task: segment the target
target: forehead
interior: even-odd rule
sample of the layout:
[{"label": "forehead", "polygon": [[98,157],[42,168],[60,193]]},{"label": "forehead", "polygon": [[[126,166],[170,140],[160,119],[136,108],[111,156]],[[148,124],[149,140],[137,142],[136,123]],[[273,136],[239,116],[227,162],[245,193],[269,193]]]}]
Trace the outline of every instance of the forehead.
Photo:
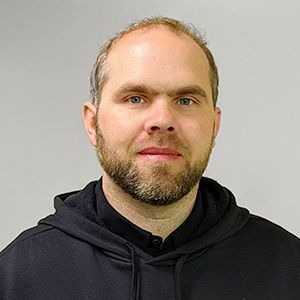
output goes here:
[{"label": "forehead", "polygon": [[[174,32],[164,26],[157,26],[155,27],[136,30],[125,35],[114,44],[108,56],[107,62],[109,71],[108,84],[113,82],[115,88],[120,84],[124,84],[124,80],[138,81],[143,84],[146,82],[148,84],[162,86],[172,84],[178,86],[179,82],[183,85],[199,84],[205,87],[210,86],[209,65],[206,55],[199,45],[191,38],[184,34]],[[209,95],[211,91],[207,91]]]},{"label": "forehead", "polygon": [[[202,60],[208,64],[208,61],[204,52],[198,44],[189,36],[183,33],[173,31],[167,27],[161,25],[135,30],[126,34],[114,43],[108,56],[108,61],[112,63],[114,59],[120,62],[120,60],[126,60],[126,55],[135,55],[137,60],[143,54],[147,54],[149,58],[154,57],[159,58],[159,54],[165,55],[165,59],[168,57],[173,58],[178,55],[177,59],[180,61],[188,58],[190,59],[193,57],[195,61],[198,60]],[[172,53],[167,51],[172,50]]]}]

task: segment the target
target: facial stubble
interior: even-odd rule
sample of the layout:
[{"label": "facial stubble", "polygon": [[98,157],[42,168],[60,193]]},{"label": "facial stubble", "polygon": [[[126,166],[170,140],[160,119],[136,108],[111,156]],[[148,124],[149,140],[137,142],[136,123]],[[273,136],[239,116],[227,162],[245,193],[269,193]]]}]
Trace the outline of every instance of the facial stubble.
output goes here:
[{"label": "facial stubble", "polygon": [[[180,171],[174,173],[169,163],[162,162],[141,168],[135,160],[135,151],[129,151],[128,158],[121,158],[118,152],[108,147],[102,132],[96,120],[96,138],[97,144],[96,149],[99,162],[106,174],[122,189],[128,194],[138,201],[156,206],[162,206],[171,204],[177,202],[190,192],[194,186],[198,183],[206,168],[212,151],[214,140],[213,136],[209,145],[208,145],[199,161],[193,165],[187,159],[182,165]],[[172,145],[180,143],[172,140]]]}]

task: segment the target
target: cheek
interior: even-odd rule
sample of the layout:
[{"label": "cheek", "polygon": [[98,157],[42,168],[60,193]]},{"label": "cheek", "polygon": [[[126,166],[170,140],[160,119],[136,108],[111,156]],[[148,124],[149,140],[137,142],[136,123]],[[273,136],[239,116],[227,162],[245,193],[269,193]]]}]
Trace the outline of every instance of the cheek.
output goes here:
[{"label": "cheek", "polygon": [[101,130],[104,138],[109,147],[111,147],[117,150],[121,150],[125,147],[129,147],[137,137],[139,132],[138,123],[134,118],[126,117],[122,114],[118,114],[115,111],[114,115],[110,114],[99,114],[99,121],[98,123]]},{"label": "cheek", "polygon": [[182,124],[182,131],[188,143],[192,146],[196,144],[199,146],[200,145],[205,145],[210,141],[213,134],[214,123],[213,120],[205,119],[200,119],[202,120],[194,121],[188,120]]}]

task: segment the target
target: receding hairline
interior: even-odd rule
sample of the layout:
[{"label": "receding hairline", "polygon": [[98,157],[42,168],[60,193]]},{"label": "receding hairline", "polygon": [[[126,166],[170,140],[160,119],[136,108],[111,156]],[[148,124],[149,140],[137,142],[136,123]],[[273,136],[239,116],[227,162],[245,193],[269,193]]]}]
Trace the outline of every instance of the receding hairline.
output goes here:
[{"label": "receding hairline", "polygon": [[[199,45],[199,43],[189,35],[187,30],[185,30],[182,28],[178,28],[174,26],[172,26],[167,23],[155,23],[153,24],[151,23],[146,25],[138,27],[133,27],[123,31],[113,40],[112,45],[116,44],[119,40],[121,40],[127,36],[132,33],[143,32],[147,32],[156,29],[164,29],[173,33],[179,36],[182,35],[190,37],[193,40]],[[203,45],[207,43],[203,39]]]},{"label": "receding hairline", "polygon": [[[206,54],[201,46],[192,37],[183,31],[178,31],[178,29],[174,27],[171,27],[165,24],[151,24],[149,25],[141,28],[137,28],[129,31],[125,33],[113,40],[107,52],[106,57],[106,72],[105,70],[106,75],[105,82],[103,86],[106,84],[109,79],[110,64],[109,63],[110,58],[114,51],[118,49],[118,44],[132,34],[147,33],[154,30],[164,30],[173,34],[179,37],[185,37],[195,44],[199,49],[200,53],[202,53],[204,56],[207,62],[208,68],[208,72],[210,73],[210,66],[209,61]],[[209,77],[211,75],[209,74],[208,74]]]},{"label": "receding hairline", "polygon": [[[203,49],[198,42],[185,32],[176,30],[176,28],[170,27],[168,25],[164,24],[151,24],[146,27],[138,28],[125,33],[119,37],[113,40],[107,52],[107,54],[106,58],[108,58],[110,53],[116,48],[119,42],[120,42],[127,37],[132,34],[147,33],[147,32],[159,29],[167,31],[179,37],[185,37],[192,41],[201,51],[206,57],[206,55]],[[209,62],[207,58],[208,64]]]}]

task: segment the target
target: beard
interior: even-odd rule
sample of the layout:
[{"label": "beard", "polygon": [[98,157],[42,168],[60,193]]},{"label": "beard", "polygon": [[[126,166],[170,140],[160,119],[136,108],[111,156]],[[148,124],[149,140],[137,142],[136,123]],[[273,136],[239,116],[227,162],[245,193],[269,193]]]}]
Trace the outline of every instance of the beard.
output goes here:
[{"label": "beard", "polygon": [[[192,189],[199,181],[203,174],[207,166],[214,142],[213,135],[210,143],[206,148],[200,160],[193,165],[187,158],[181,164],[181,168],[175,172],[169,162],[157,162],[150,165],[145,164],[141,166],[136,162],[135,158],[138,151],[134,146],[130,149],[127,158],[121,158],[118,152],[108,147],[101,130],[98,126],[98,122],[96,122],[97,157],[105,173],[124,191],[135,199],[141,202],[156,206],[164,206],[175,203],[189,193]],[[167,140],[167,144],[175,149],[181,149],[184,153],[184,157],[190,157],[190,152],[187,147],[183,147],[176,137],[163,138],[164,144]],[[147,144],[158,145],[162,143],[162,137],[157,135],[146,141]]]}]

